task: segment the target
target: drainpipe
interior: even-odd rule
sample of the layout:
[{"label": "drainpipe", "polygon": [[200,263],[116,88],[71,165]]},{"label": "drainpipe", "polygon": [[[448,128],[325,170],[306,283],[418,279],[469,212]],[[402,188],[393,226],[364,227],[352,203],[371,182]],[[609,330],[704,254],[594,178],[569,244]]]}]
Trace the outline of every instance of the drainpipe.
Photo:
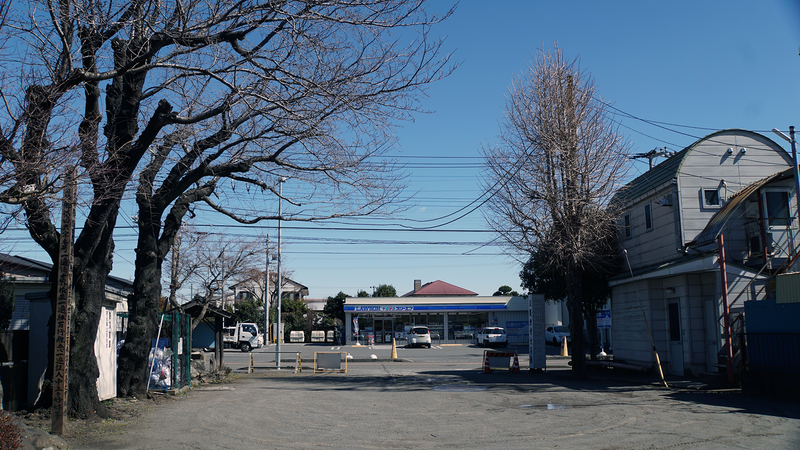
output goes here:
[{"label": "drainpipe", "polygon": [[725,339],[727,348],[726,365],[729,384],[734,384],[733,361],[732,342],[729,315],[728,290],[726,270],[726,265],[724,243],[723,235],[721,233],[718,237],[719,258],[718,260],[720,268],[722,298],[723,302],[723,312]]}]

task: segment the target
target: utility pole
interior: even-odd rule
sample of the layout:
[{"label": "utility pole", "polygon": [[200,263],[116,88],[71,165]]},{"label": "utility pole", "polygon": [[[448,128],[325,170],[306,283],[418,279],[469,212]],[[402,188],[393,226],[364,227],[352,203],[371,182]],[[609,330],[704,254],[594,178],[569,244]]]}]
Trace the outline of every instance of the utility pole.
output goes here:
[{"label": "utility pole", "polygon": [[658,148],[658,147],[648,152],[635,154],[630,157],[632,159],[647,158],[649,162],[649,169],[653,169],[653,160],[658,157],[667,157],[671,155],[666,147]]},{"label": "utility pole", "polygon": [[268,305],[269,299],[269,261],[270,253],[269,249],[270,241],[269,234],[267,234],[266,243],[266,257],[265,280],[265,287],[263,296],[264,314],[264,345],[268,344],[269,330]]},{"label": "utility pole", "polygon": [[286,177],[279,177],[279,210],[278,219],[277,268],[277,326],[278,330],[276,340],[276,368],[280,369],[280,360],[281,342],[283,338],[281,323],[282,278],[281,267],[281,233],[282,211],[282,188],[283,184],[286,180]]},{"label": "utility pole", "polygon": [[66,425],[70,344],[71,299],[72,293],[73,247],[77,192],[77,167],[73,166],[67,178],[62,203],[62,219],[59,249],[59,261],[55,321],[55,344],[53,390],[53,400],[51,416],[51,432],[55,434],[64,435],[66,431]]}]

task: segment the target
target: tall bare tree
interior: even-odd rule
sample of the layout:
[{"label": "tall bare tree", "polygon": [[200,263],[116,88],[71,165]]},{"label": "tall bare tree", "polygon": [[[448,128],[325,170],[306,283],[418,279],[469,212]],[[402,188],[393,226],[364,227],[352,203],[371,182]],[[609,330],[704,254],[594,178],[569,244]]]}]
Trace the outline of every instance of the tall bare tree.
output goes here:
[{"label": "tall bare tree", "polygon": [[403,179],[393,161],[383,157],[392,144],[392,126],[399,120],[410,118],[427,84],[446,75],[452,69],[438,39],[430,38],[431,27],[451,12],[437,16],[426,12],[424,0],[220,0],[212,2],[185,2],[176,0],[34,1],[9,6],[0,30],[0,55],[5,67],[0,83],[0,202],[20,207],[31,236],[50,256],[57,269],[59,231],[54,224],[65,167],[76,164],[83,170],[79,216],[84,221],[75,243],[75,288],[68,400],[70,413],[79,416],[107,413],[96,394],[97,369],[93,348],[107,276],[112,267],[114,248],[113,234],[121,202],[132,197],[138,208],[134,293],[130,296],[128,336],[119,357],[118,395],[145,395],[148,352],[155,332],[162,264],[185,215],[193,215],[198,203],[245,224],[278,217],[276,178],[289,176],[296,187],[282,199],[294,208],[284,219],[309,220],[390,212],[401,194]]},{"label": "tall bare tree", "polygon": [[[167,259],[170,268],[169,281],[169,299],[171,306],[177,308],[190,299],[185,294],[185,285],[199,288],[196,292],[203,300],[204,307],[212,303],[224,308],[234,299],[226,294],[235,283],[252,282],[257,286],[263,286],[263,281],[259,282],[263,275],[259,267],[264,265],[265,243],[263,239],[246,239],[215,232],[199,232],[190,225],[184,225],[174,242]],[[203,312],[193,319],[192,328],[196,327],[202,320],[205,313],[205,307]]]},{"label": "tall bare tree", "polygon": [[486,164],[484,182],[494,195],[488,203],[487,220],[515,253],[547,255],[544,263],[563,273],[565,278],[573,348],[573,375],[583,379],[586,375],[585,352],[582,313],[581,274],[589,266],[605,263],[598,253],[597,242],[606,242],[609,226],[615,219],[615,212],[606,206],[625,173],[628,144],[615,127],[604,103],[599,100],[593,80],[579,70],[577,60],[567,61],[556,45],[552,52],[540,51],[524,73],[512,85],[506,100],[506,110],[498,145],[483,148]]}]

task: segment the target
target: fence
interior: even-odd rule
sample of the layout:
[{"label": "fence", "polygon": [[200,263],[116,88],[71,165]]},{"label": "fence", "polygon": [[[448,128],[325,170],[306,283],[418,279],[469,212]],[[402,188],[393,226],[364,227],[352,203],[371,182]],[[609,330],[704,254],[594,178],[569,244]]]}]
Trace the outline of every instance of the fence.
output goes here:
[{"label": "fence", "polygon": [[160,337],[156,343],[155,339],[150,355],[152,367],[150,371],[149,389],[175,389],[191,384],[191,316],[175,311],[159,316],[163,321]]},{"label": "fence", "polygon": [[745,336],[748,368],[753,371],[795,373],[800,373],[800,333],[744,333]]}]

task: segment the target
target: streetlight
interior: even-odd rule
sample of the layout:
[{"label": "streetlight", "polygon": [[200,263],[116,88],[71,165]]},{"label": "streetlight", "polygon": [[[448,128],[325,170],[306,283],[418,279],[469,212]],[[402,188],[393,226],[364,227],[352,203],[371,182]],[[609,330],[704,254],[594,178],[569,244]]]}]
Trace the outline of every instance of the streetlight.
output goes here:
[{"label": "streetlight", "polygon": [[791,149],[792,153],[795,188],[796,213],[798,220],[798,225],[800,228],[800,172],[798,168],[798,162],[796,148],[795,133],[794,126],[790,126],[789,129],[789,136],[788,136],[777,128],[773,128],[772,131],[778,136],[787,141],[791,144]]},{"label": "streetlight", "polygon": [[288,179],[285,177],[279,177],[279,211],[278,218],[277,263],[277,327],[278,329],[276,341],[276,368],[280,369],[280,360],[281,342],[283,338],[281,323],[281,308],[282,286],[281,259],[281,233],[282,211],[282,189],[283,183]]},{"label": "streetlight", "polygon": [[263,331],[264,340],[263,345],[268,345],[269,329],[268,311],[269,293],[269,245],[270,241],[269,234],[267,234],[266,243],[266,256],[265,279],[265,286],[263,296],[264,317],[263,326],[264,326]]}]

